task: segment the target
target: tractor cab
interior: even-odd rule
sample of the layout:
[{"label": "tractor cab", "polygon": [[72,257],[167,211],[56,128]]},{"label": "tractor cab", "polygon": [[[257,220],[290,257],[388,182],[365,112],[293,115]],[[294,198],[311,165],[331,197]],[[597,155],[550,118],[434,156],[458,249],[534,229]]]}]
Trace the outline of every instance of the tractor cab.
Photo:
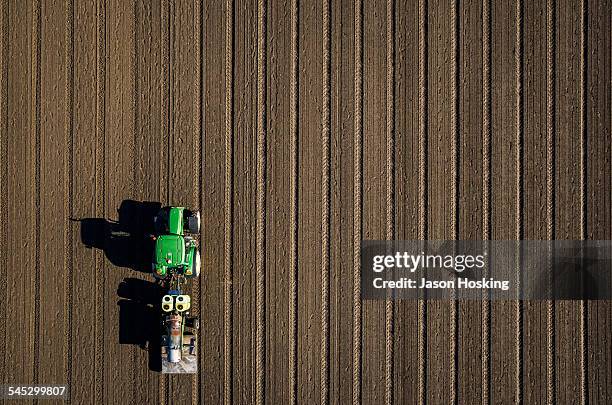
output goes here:
[{"label": "tractor cab", "polygon": [[163,207],[155,217],[154,220],[156,232],[160,234],[164,234],[183,235],[185,228],[185,222],[189,215],[194,215],[183,207]]}]

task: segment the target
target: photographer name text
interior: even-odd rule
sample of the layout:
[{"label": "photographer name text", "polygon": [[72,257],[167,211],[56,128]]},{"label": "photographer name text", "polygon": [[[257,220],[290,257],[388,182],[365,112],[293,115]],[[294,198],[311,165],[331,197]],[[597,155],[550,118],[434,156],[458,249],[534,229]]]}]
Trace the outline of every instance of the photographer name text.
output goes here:
[{"label": "photographer name text", "polygon": [[373,278],[373,284],[374,288],[381,289],[498,289],[506,291],[510,288],[510,284],[508,280],[494,280],[494,278],[474,280],[460,277],[455,280],[429,280],[425,278],[418,280],[403,277],[397,280],[385,280],[382,278]]}]

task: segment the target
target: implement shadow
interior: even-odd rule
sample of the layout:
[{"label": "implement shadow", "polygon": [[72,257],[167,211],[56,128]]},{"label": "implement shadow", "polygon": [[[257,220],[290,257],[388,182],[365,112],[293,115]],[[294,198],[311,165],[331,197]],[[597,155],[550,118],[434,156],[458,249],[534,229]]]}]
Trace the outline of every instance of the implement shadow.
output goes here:
[{"label": "implement shadow", "polygon": [[121,298],[118,302],[120,319],[119,338],[120,344],[132,344],[148,351],[149,370],[160,372],[162,368],[161,357],[161,326],[160,303],[164,292],[160,284],[148,281],[134,278],[126,278],[118,287],[117,294]]}]

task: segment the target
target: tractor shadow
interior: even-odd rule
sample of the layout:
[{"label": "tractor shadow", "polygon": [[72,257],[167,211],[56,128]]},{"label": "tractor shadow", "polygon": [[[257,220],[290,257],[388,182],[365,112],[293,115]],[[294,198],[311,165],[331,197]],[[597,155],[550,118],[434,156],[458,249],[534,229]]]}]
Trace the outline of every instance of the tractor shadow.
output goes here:
[{"label": "tractor shadow", "polygon": [[160,304],[162,297],[165,293],[160,285],[153,282],[134,278],[127,278],[119,286],[117,292],[120,299],[118,303],[119,309],[119,343],[136,345],[148,352],[148,364],[150,370],[160,372],[162,368],[161,357],[161,329],[160,325],[161,319],[161,311]]},{"label": "tractor shadow", "polygon": [[106,257],[114,266],[129,268],[140,272],[151,273],[151,258],[155,242],[147,236],[154,232],[154,217],[161,207],[161,202],[143,202],[131,200],[124,200],[117,211],[119,216],[117,221],[101,218],[90,218],[74,219],[80,223],[80,234],[82,243],[87,247],[103,250]]},{"label": "tractor shadow", "polygon": [[[81,242],[87,247],[102,250],[110,263],[116,267],[128,268],[143,273],[151,273],[151,260],[154,248],[154,241],[148,236],[154,233],[154,217],[162,206],[160,202],[143,202],[131,200],[123,200],[117,212],[119,217],[116,221],[103,218],[92,218],[72,219],[79,222]],[[161,314],[161,299],[165,292],[162,287],[154,282],[135,278],[125,278],[119,285],[117,290],[119,313],[119,343],[135,345],[148,352],[149,370],[158,372],[162,370],[161,357]]]}]

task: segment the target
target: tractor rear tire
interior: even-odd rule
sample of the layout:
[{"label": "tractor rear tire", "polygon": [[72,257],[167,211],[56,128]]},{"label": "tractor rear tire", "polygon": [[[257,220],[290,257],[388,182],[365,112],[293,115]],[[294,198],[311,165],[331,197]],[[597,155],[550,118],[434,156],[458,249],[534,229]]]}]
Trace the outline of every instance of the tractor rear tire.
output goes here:
[{"label": "tractor rear tire", "polygon": [[188,218],[188,232],[192,234],[199,234],[200,232],[200,215],[199,211],[196,211],[191,213]]}]

